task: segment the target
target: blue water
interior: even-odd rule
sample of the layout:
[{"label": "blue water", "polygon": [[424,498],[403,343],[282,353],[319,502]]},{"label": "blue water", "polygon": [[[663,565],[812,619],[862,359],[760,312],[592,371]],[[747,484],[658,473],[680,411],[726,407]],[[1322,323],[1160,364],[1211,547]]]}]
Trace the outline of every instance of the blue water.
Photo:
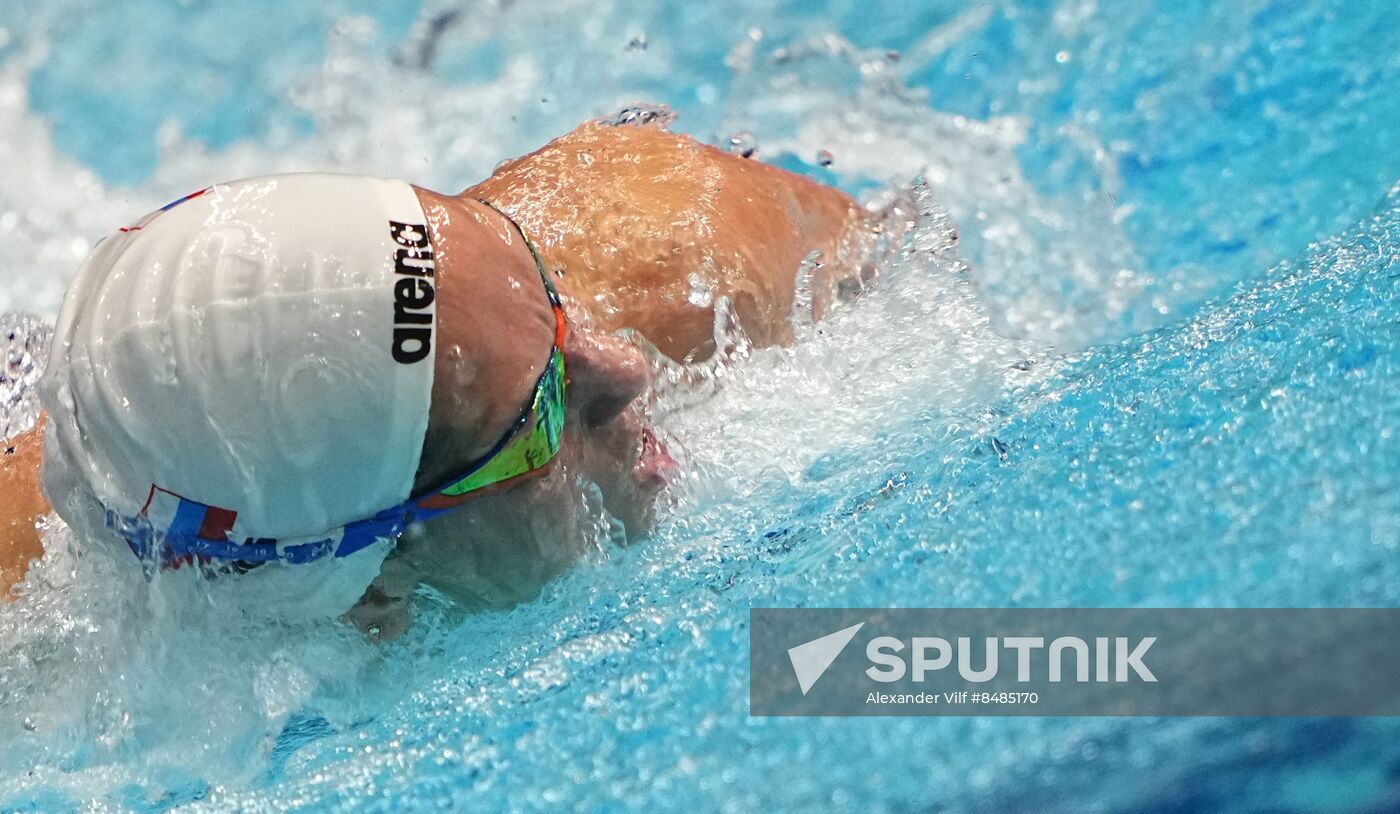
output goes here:
[{"label": "blue water", "polygon": [[[1400,27],[1387,3],[1323,2],[755,4],[327,4],[314,8],[148,3],[15,3],[0,11],[0,152],[1,307],[49,318],[88,241],[129,216],[217,178],[296,168],[376,172],[453,191],[573,124],[640,98],[669,103],[681,128],[715,142],[747,129],[764,157],[883,202],[925,179],[911,250],[885,266],[879,289],[787,349],[734,354],[705,392],[669,391],[662,420],[692,471],[651,539],[625,550],[608,543],[533,603],[506,614],[463,616],[433,594],[419,596],[420,625],[402,642],[376,649],[338,627],[242,622],[223,605],[191,609],[50,528],[51,551],[24,600],[0,611],[0,809],[270,810],[781,810],[1370,812],[1400,809],[1400,727],[1388,720],[1049,719],[775,720],[747,718],[747,609],[753,606],[1393,606],[1400,596]],[[6,422],[33,419],[23,401]]]}]

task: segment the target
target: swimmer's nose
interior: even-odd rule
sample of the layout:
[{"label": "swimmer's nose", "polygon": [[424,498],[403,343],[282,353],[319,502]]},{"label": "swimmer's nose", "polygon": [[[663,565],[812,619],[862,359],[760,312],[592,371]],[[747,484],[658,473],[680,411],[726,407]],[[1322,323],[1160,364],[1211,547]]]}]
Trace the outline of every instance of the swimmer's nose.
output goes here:
[{"label": "swimmer's nose", "polygon": [[650,368],[641,350],[633,344],[612,336],[598,334],[586,329],[571,331],[565,350],[569,387],[569,398],[588,426],[600,426],[612,420],[643,392],[649,383]]}]

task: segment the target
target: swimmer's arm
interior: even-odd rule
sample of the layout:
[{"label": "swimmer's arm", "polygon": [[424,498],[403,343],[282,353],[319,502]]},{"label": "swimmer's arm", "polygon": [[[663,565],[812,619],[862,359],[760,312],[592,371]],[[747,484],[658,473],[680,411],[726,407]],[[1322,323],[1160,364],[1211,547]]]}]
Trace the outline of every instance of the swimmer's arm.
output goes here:
[{"label": "swimmer's arm", "polygon": [[488,179],[464,192],[467,197],[485,197],[512,212],[527,231],[539,237],[547,263],[568,271],[567,284],[579,299],[611,301],[612,311],[592,314],[605,329],[634,328],[671,357],[680,359],[712,342],[713,315],[688,304],[696,272],[718,278],[711,294],[731,297],[750,340],[762,345],[789,341],[789,318],[799,266],[812,250],[820,251],[823,263],[813,286],[815,316],[820,318],[835,289],[846,280],[863,278],[871,220],[862,206],[843,191],[754,159],[741,158],[658,127],[609,127],[588,122],[539,150],[503,165]]},{"label": "swimmer's arm", "polygon": [[43,550],[36,524],[38,520],[49,513],[51,509],[40,488],[39,473],[43,436],[43,416],[36,428],[0,443],[0,598],[9,598],[12,587],[23,579],[32,560],[42,556]]}]

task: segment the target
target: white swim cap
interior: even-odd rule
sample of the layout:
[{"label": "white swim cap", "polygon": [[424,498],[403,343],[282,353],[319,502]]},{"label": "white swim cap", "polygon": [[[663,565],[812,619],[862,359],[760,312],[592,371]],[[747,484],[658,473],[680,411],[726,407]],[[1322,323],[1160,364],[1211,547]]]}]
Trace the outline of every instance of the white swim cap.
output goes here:
[{"label": "white swim cap", "polygon": [[398,180],[304,173],[216,185],[176,202],[101,242],[78,274],[61,310],[42,394],[49,413],[44,466],[45,488],[64,519],[86,531],[120,518],[148,518],[158,532],[188,532],[234,543],[259,539],[304,540],[398,504],[411,495],[428,421],[434,366],[434,265],[425,216],[413,188]]}]

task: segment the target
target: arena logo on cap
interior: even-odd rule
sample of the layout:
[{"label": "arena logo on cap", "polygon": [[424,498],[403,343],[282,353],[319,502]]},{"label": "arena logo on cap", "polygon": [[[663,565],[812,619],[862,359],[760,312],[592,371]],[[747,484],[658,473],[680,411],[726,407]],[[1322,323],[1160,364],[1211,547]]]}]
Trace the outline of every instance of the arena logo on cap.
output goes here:
[{"label": "arena logo on cap", "polygon": [[389,227],[391,236],[397,245],[395,253],[395,311],[392,349],[393,359],[402,364],[414,364],[428,357],[431,351],[435,293],[432,281],[435,270],[435,261],[425,224],[407,224],[390,220]]}]

